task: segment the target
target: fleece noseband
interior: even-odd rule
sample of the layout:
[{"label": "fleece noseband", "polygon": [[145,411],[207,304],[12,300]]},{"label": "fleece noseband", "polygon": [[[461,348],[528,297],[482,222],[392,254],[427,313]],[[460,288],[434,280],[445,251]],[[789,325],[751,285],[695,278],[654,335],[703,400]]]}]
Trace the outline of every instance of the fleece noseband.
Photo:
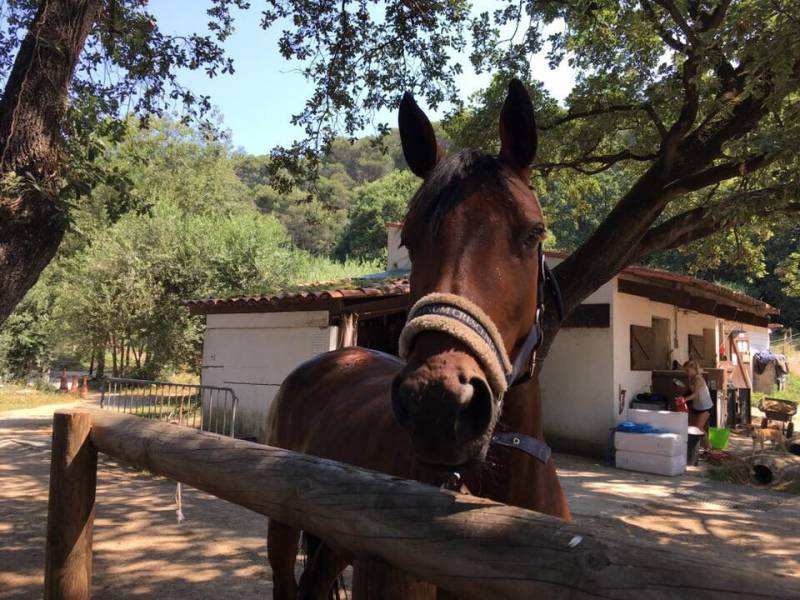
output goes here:
[{"label": "fleece noseband", "polygon": [[[400,357],[408,359],[415,337],[425,331],[436,331],[451,336],[466,345],[480,363],[495,397],[501,399],[509,387],[526,381],[532,377],[536,364],[536,352],[542,341],[542,317],[545,307],[545,295],[548,290],[554,299],[559,317],[563,321],[563,308],[560,291],[556,281],[545,261],[541,244],[538,249],[539,263],[538,290],[535,320],[513,362],[510,358],[495,323],[480,307],[462,296],[446,293],[433,293],[420,298],[410,310],[407,321],[400,335]],[[530,436],[513,433],[496,433],[492,439],[492,443],[522,450],[545,463],[549,459],[550,449],[542,442]]]}]

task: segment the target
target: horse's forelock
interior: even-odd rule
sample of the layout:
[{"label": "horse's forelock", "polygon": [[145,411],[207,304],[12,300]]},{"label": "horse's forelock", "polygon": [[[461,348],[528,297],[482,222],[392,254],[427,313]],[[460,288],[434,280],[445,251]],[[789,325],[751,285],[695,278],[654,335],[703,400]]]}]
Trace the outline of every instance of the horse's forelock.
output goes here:
[{"label": "horse's forelock", "polygon": [[445,157],[436,166],[411,199],[401,233],[401,241],[405,246],[415,233],[421,231],[423,224],[433,222],[434,230],[446,212],[459,204],[470,190],[470,186],[480,186],[484,194],[501,199],[509,199],[509,190],[502,164],[498,158],[473,149],[466,149]]}]

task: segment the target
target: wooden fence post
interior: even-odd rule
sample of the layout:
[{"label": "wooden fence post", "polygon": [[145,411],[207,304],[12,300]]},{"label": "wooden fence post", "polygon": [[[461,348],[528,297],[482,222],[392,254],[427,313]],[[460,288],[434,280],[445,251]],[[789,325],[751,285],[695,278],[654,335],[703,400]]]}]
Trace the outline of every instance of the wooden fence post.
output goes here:
[{"label": "wooden fence post", "polygon": [[90,441],[91,417],[89,411],[58,411],[54,414],[45,561],[45,600],[89,600],[91,595],[92,541],[95,502],[97,467],[97,451]]},{"label": "wooden fence post", "polygon": [[435,600],[437,596],[437,588],[431,584],[395,569],[390,565],[382,561],[366,559],[358,559],[353,563],[352,600]]}]

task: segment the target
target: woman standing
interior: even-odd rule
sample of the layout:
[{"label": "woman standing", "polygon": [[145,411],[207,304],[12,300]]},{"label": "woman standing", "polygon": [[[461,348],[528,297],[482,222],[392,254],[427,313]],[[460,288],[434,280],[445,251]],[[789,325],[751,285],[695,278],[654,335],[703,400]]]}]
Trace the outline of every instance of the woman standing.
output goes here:
[{"label": "woman standing", "polygon": [[[705,432],[706,426],[710,417],[710,411],[713,407],[713,403],[711,397],[709,389],[703,377],[701,368],[697,361],[691,360],[684,363],[683,367],[688,376],[691,392],[685,399],[690,404],[689,425],[697,427]],[[703,446],[707,448],[707,439],[704,435],[703,442]]]}]

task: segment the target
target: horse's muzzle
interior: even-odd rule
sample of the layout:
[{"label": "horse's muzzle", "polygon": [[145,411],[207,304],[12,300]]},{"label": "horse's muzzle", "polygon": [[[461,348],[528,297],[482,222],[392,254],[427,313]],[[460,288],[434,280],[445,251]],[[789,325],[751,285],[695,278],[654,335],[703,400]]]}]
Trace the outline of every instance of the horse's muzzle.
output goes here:
[{"label": "horse's muzzle", "polygon": [[396,419],[409,433],[418,459],[422,462],[441,465],[459,465],[469,461],[482,458],[486,450],[495,419],[496,406],[488,383],[478,369],[458,365],[457,354],[430,359],[416,368],[405,368],[395,379],[392,392],[392,403]]}]

